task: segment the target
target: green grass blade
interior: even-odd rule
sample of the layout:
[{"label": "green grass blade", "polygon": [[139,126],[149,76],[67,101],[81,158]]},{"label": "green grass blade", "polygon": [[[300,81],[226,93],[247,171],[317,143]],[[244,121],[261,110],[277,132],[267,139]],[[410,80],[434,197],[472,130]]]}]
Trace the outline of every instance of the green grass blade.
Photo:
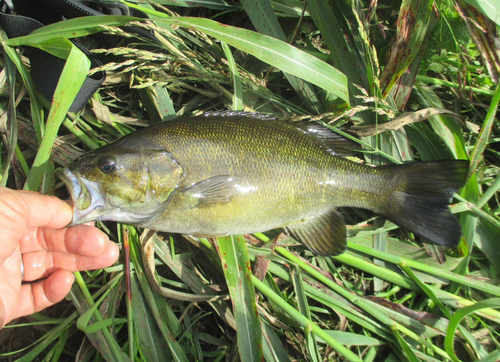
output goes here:
[{"label": "green grass blade", "polygon": [[405,129],[411,144],[417,149],[418,153],[423,161],[439,160],[452,158],[452,153],[444,146],[436,135],[426,124],[419,123],[417,124],[408,125]]},{"label": "green grass blade", "polygon": [[2,175],[0,175],[0,186],[6,186],[8,179],[10,167],[15,154],[18,138],[17,124],[16,105],[16,93],[15,89],[16,83],[16,69],[12,61],[7,57],[5,57],[5,70],[7,74],[7,78],[9,87],[9,103],[7,109],[7,113],[8,123],[6,140],[8,144],[8,152],[4,170]]},{"label": "green grass blade", "polygon": [[233,101],[232,110],[236,111],[243,110],[243,94],[241,80],[239,73],[238,68],[233,56],[229,47],[226,43],[222,42],[222,47],[223,49],[229,64],[229,68],[234,89],[233,94]]},{"label": "green grass blade", "polygon": [[406,341],[401,335],[397,329],[396,328],[392,328],[394,335],[395,336],[398,343],[406,357],[409,362],[420,362],[420,360],[415,354]]},{"label": "green grass blade", "polygon": [[496,362],[500,361],[500,349],[498,349],[493,351],[486,356],[481,359],[480,361],[483,362]]},{"label": "green grass blade", "polygon": [[388,253],[376,250],[356,243],[350,240],[348,243],[348,248],[354,250],[365,253],[374,257],[387,261],[396,265],[405,264],[412,268],[450,280],[494,295],[500,296],[500,287],[496,285],[480,281],[446,270],[442,267],[429,265],[429,263],[425,263],[414,260],[407,259]]},{"label": "green grass blade", "polygon": [[273,328],[266,322],[262,321],[262,327],[264,342],[264,356],[267,362],[291,362],[290,356],[288,354],[282,342]]},{"label": "green grass blade", "polygon": [[[405,263],[401,263],[400,266],[424,292],[435,304],[448,319],[451,319],[451,314],[431,290],[422,282],[415,275],[412,271]],[[459,326],[460,331],[464,336],[476,352],[477,356],[483,356],[487,353],[484,349],[476,339],[472,337],[472,335],[461,326]]]},{"label": "green grass blade", "polygon": [[303,327],[311,330],[341,354],[350,362],[361,362],[360,358],[348,349],[331,337],[323,330],[310,320],[305,317],[305,316],[295,309],[263,283],[260,280],[253,276],[253,283],[259,291],[271,300],[278,305],[298,323]]},{"label": "green grass blade", "polygon": [[[468,159],[468,155],[465,148],[465,143],[461,129],[453,119],[449,117],[441,115],[437,115],[430,118],[429,121],[433,130],[441,139],[447,147],[453,154],[456,159]],[[445,107],[437,96],[429,87],[416,83],[415,86],[415,93],[417,96],[422,107],[427,108],[433,107],[443,109]]]},{"label": "green grass blade", "polygon": [[31,75],[28,70],[26,66],[22,61],[20,57],[16,51],[11,47],[3,43],[4,50],[10,59],[16,66],[30,97],[31,117],[35,128],[38,141],[40,142],[42,138],[44,127],[44,114],[43,107],[41,103],[40,95],[36,89],[32,80]]},{"label": "green grass blade", "polygon": [[155,123],[175,118],[176,114],[173,103],[169,95],[167,90],[163,87],[159,86],[152,86],[154,87],[143,89],[139,89],[137,90],[143,100],[147,106],[146,108],[152,119],[154,124]]},{"label": "green grass blade", "polygon": [[[134,241],[131,245],[131,260],[134,266],[134,279],[138,281],[141,290],[137,292],[140,299],[133,302],[144,300],[150,312],[139,312],[140,314],[145,313],[152,315],[154,319],[160,336],[149,337],[154,341],[149,340],[150,343],[154,343],[156,350],[151,352],[154,356],[166,347],[162,345],[165,341],[174,362],[190,362],[184,350],[178,341],[174,336],[171,329],[169,316],[166,315],[164,308],[165,298],[154,293],[144,272],[141,261],[139,248],[142,247],[140,243],[134,236]],[[139,329],[137,333],[152,333],[147,329],[145,324],[141,324],[141,328],[145,327],[144,331]],[[134,228],[129,227],[130,231]],[[175,322],[173,327],[176,328]],[[146,335],[145,338],[149,339]]]},{"label": "green grass blade", "polygon": [[[326,333],[334,338],[341,343],[347,346],[378,346],[386,344],[378,339],[368,336],[350,332],[339,331],[335,330],[327,330]],[[320,340],[318,341],[325,343],[324,341]]]},{"label": "green grass blade", "polygon": [[37,191],[41,183],[46,170],[46,166],[50,159],[51,150],[60,127],[73,101],[80,90],[81,86],[85,80],[90,68],[90,62],[85,54],[84,54],[75,46],[70,41],[66,40],[66,45],[70,50],[68,58],[62,72],[54,94],[53,100],[46,124],[46,130],[39,149],[26,182],[25,189]]},{"label": "green grass blade", "polygon": [[[388,269],[381,268],[370,262],[367,262],[349,253],[346,253],[332,258],[343,263],[365,271],[368,273],[405,288],[415,291],[419,291],[418,287],[412,280],[393,271]],[[469,300],[434,287],[428,286],[444,304],[457,308],[469,306],[474,303]],[[484,313],[484,317],[500,322],[500,313],[494,310],[488,310],[488,314]]]},{"label": "green grass blade", "polygon": [[252,274],[245,239],[241,236],[227,236],[229,237],[218,238],[218,244],[219,252],[223,266],[224,273],[231,297],[236,322],[238,346],[240,355],[242,361],[262,361],[263,357],[262,340],[262,334],[260,321],[255,300],[255,290],[251,278]]},{"label": "green grass blade", "polygon": [[460,360],[456,357],[453,346],[454,337],[456,329],[459,325],[460,321],[468,315],[482,309],[489,308],[500,308],[500,298],[492,298],[490,299],[484,300],[465,308],[463,308],[457,311],[450,320],[448,330],[445,339],[444,343],[445,349],[454,362],[458,362]]},{"label": "green grass blade", "polygon": [[[306,293],[304,287],[302,275],[300,268],[297,266],[293,266],[291,274],[298,305],[300,311],[307,319],[311,319],[311,313],[310,311]],[[306,328],[305,333],[310,358],[313,362],[317,361],[321,361],[321,356],[319,352],[317,343],[315,335],[312,331]]]},{"label": "green grass blade", "polygon": [[494,121],[497,114],[498,106],[500,99],[500,84],[498,84],[493,97],[490,104],[486,117],[483,124],[477,141],[475,145],[472,153],[470,159],[471,159],[470,174],[472,174],[483,160],[483,154],[485,150],[488,145],[490,138]]},{"label": "green grass blade", "polygon": [[[113,287],[113,283],[110,283],[109,288],[106,289],[101,297],[90,306],[86,312],[81,314],[76,323],[77,328],[86,333],[93,333],[112,324],[107,322],[114,322],[110,319],[100,320],[95,323],[90,324],[91,318],[97,315],[99,306],[111,291],[111,287]],[[122,279],[120,276],[115,279],[115,284]],[[81,282],[80,276],[77,281]],[[105,321],[107,323],[101,323]]]},{"label": "green grass blade", "polygon": [[168,358],[172,358],[165,339],[164,339],[155,319],[152,314],[143,293],[136,273],[132,273],[132,291],[133,301],[132,305],[134,310],[134,321],[138,342],[146,361],[157,362],[163,361]]},{"label": "green grass blade", "polygon": [[[98,323],[103,321],[103,318],[95,306],[98,303],[96,303],[80,273],[76,271],[75,276],[75,283],[72,289],[71,294],[72,300],[79,313],[84,317],[86,312],[90,309],[92,309],[93,322]],[[116,340],[112,336],[108,328],[102,328],[104,329],[95,330],[87,336],[97,350],[102,354],[104,358],[119,361],[126,361],[128,358],[121,350]]]},{"label": "green grass blade", "polygon": [[481,198],[477,204],[477,208],[482,208],[492,197],[496,195],[496,194],[500,188],[500,177],[497,177],[490,187],[486,190]]},{"label": "green grass blade", "polygon": [[[78,316],[78,312],[74,312],[54,328],[48,332],[41,338],[37,341],[33,343],[34,348],[16,360],[16,361],[21,362],[30,362],[36,360],[38,355],[40,354],[58,338],[61,336],[68,327],[68,326],[72,324]],[[3,353],[1,356],[2,357],[6,356]]]}]

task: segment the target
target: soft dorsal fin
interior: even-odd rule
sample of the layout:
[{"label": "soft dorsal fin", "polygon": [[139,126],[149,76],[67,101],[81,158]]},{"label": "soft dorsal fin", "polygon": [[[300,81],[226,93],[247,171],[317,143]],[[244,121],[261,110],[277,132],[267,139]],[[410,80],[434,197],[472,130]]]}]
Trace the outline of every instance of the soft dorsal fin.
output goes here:
[{"label": "soft dorsal fin", "polygon": [[254,112],[236,111],[226,110],[221,111],[215,111],[207,112],[202,115],[205,117],[217,117],[221,118],[238,117],[244,117],[257,119],[264,120],[278,120],[278,118],[272,115],[268,114],[258,113]]},{"label": "soft dorsal fin", "polygon": [[360,151],[360,145],[357,143],[337,133],[322,125],[315,122],[300,121],[293,123],[296,127],[316,137],[320,143],[330,151],[334,156],[353,156]]},{"label": "soft dorsal fin", "polygon": [[333,256],[341,254],[345,251],[347,243],[347,232],[345,222],[343,216],[337,211],[332,209],[318,216],[300,221],[286,226],[285,230],[292,236],[306,246],[309,250],[318,255],[325,256]]}]

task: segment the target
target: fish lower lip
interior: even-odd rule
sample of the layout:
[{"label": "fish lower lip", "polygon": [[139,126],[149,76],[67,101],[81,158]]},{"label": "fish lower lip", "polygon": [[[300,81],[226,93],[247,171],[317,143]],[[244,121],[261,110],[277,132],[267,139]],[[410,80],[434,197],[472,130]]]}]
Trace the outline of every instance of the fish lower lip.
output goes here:
[{"label": "fish lower lip", "polygon": [[56,175],[64,182],[70,194],[73,201],[77,200],[80,196],[82,192],[82,188],[81,187],[77,177],[70,171],[67,169],[63,170],[65,171],[58,170],[56,171]]},{"label": "fish lower lip", "polygon": [[102,195],[102,191],[100,187],[99,183],[95,182],[79,177],[72,173],[69,169],[65,169],[63,172],[58,172],[58,176],[66,185],[72,197],[74,206],[73,211],[73,217],[72,224],[74,225],[96,220],[107,212],[106,202]]}]

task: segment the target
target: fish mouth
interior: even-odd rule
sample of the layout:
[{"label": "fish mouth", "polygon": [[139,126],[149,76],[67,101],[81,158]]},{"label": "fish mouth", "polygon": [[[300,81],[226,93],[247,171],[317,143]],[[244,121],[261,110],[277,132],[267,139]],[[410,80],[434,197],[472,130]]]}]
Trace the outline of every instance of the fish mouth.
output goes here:
[{"label": "fish mouth", "polygon": [[73,203],[73,218],[71,224],[75,225],[97,220],[103,220],[105,215],[111,210],[107,205],[105,196],[99,183],[94,181],[91,181],[77,176],[67,168],[62,171],[58,170],[56,174],[65,184],[70,192]]}]

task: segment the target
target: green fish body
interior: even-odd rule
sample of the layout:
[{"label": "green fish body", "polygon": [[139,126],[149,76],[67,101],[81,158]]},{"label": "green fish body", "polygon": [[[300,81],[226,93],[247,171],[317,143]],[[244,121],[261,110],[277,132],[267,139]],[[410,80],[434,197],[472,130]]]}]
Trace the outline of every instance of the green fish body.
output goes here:
[{"label": "green fish body", "polygon": [[318,255],[338,255],[346,248],[346,226],[341,214],[334,208],[348,206],[371,210],[438,244],[455,246],[461,237],[460,225],[448,208],[450,197],[464,184],[468,169],[468,161],[423,162],[396,166],[372,167],[343,158],[356,150],[354,143],[315,123],[296,123],[275,120],[262,115],[233,112],[221,112],[195,117],[177,119],[152,126],[131,134],[86,155],[67,167],[61,176],[68,186],[75,203],[74,224],[95,220],[110,220],[126,222],[156,230],[207,237],[261,232],[282,227]]}]

